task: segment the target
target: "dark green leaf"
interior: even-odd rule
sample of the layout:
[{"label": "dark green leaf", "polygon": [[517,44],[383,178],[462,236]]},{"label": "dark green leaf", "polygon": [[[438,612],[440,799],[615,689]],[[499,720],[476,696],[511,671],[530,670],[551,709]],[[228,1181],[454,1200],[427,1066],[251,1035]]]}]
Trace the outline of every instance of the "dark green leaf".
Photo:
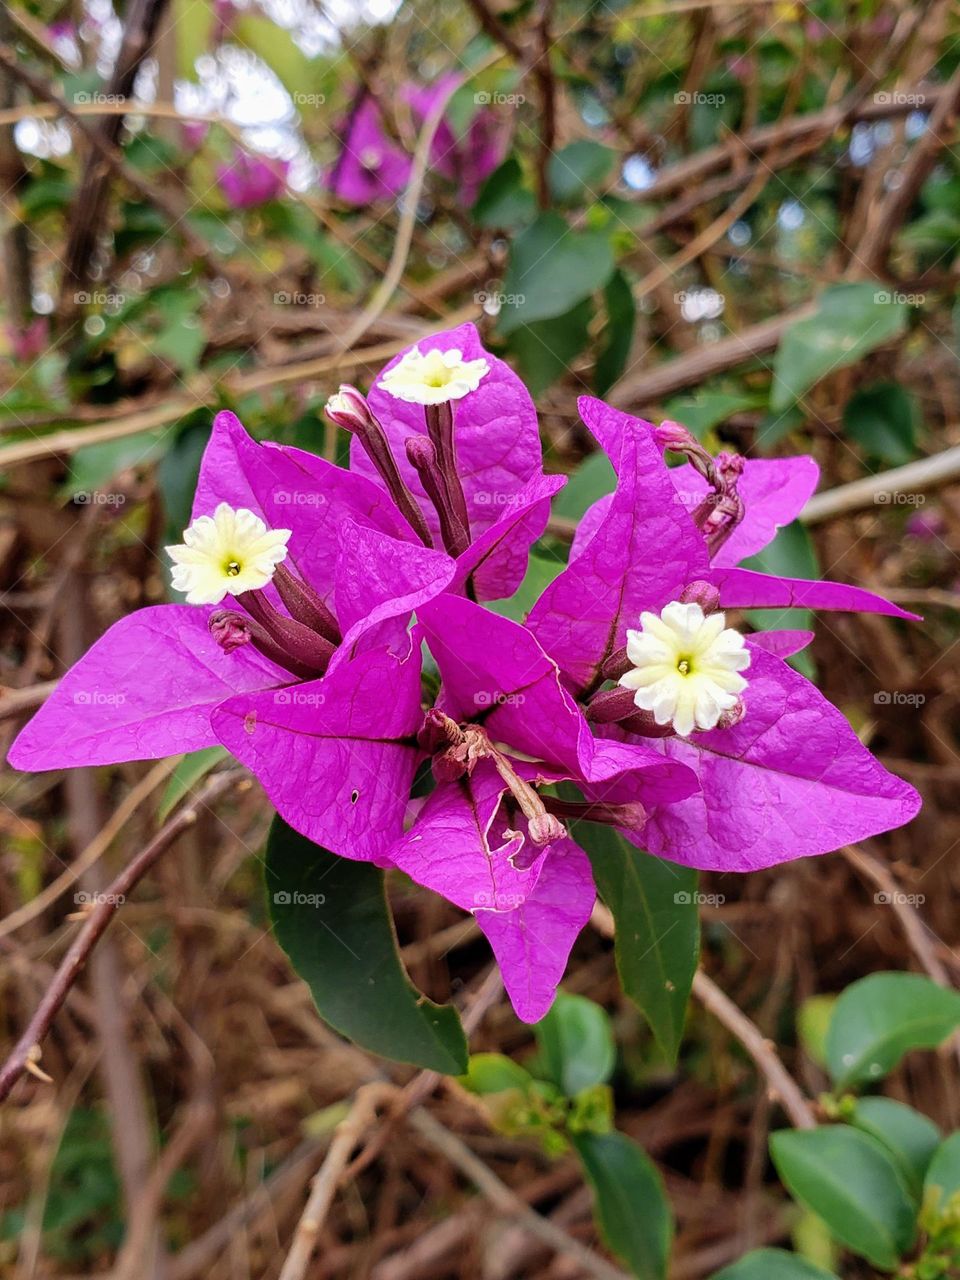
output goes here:
[{"label": "dark green leaf", "polygon": [[905,1053],[913,1049],[937,1047],[960,1025],[960,993],[940,987],[926,976],[910,973],[875,973],[852,984],[839,996],[827,1037],[827,1056],[830,1073],[838,1087],[876,1080],[893,1070]]},{"label": "dark green leaf", "polygon": [[553,580],[566,566],[563,560],[553,558],[549,559],[533,552],[530,556],[525,577],[514,595],[510,598],[492,602],[486,606],[494,612],[517,621],[523,621],[536,602]]},{"label": "dark green leaf", "polygon": [[602,345],[597,358],[594,373],[594,386],[597,395],[601,397],[622,375],[631,349],[636,317],[636,304],[628,281],[620,269],[614,272],[604,291],[607,319]]},{"label": "dark green leaf", "polygon": [[908,306],[896,295],[872,282],[833,285],[822,294],[816,314],[795,322],[784,336],[777,353],[769,407],[775,411],[787,409],[815,384],[834,370],[856,363],[864,354],[902,334],[907,322]]},{"label": "dark green leaf", "polygon": [[614,1068],[616,1053],[612,1029],[608,1015],[600,1005],[582,996],[560,991],[548,1014],[536,1025],[536,1034],[542,1063],[548,1078],[570,1098],[583,1090],[608,1081]]},{"label": "dark green leaf", "polygon": [[734,414],[748,409],[760,407],[764,402],[762,398],[750,393],[733,393],[718,391],[703,391],[693,395],[673,398],[664,405],[664,416],[687,426],[694,435],[701,438],[711,429],[723,423]]},{"label": "dark green leaf", "polygon": [[587,457],[565,487],[557,496],[554,502],[554,515],[565,519],[579,521],[585,513],[597,500],[614,491],[616,484],[616,474],[606,454],[601,451]]},{"label": "dark green leaf", "polygon": [[893,1270],[914,1241],[916,1210],[893,1157],[872,1137],[844,1124],[807,1130],[786,1130],[771,1134],[770,1149],[778,1173],[793,1197],[824,1220],[837,1240],[881,1269]]},{"label": "dark green leaf", "polygon": [[676,1059],[683,1032],[687,1004],[699,953],[700,936],[696,871],[641,853],[611,828],[590,823],[577,824],[576,838],[590,857],[598,890],[616,922],[615,953],[622,989],[643,1011],[663,1052],[672,1061]]},{"label": "dark green leaf", "polygon": [[273,822],[266,850],[266,880],[269,908],[275,934],[299,976],[307,983],[321,1016],[341,1033],[371,1052],[446,1074],[464,1074],[468,1065],[466,1041],[455,1009],[431,1003],[414,988],[402,967],[380,870],[370,864],[340,858],[293,831],[277,815]]},{"label": "dark green leaf", "polygon": [[503,310],[499,322],[500,333],[506,335],[531,322],[562,316],[606,284],[614,269],[613,253],[608,238],[603,234],[585,231],[575,233],[561,215],[551,211],[540,214],[534,223],[520,234],[511,246],[509,261],[504,281],[504,293],[524,300]]},{"label": "dark green leaf", "polygon": [[510,156],[488,177],[481,189],[472,211],[474,220],[481,227],[506,230],[517,230],[531,222],[536,214],[536,200],[532,191],[524,185],[522,168],[514,156]]},{"label": "dark green leaf", "polygon": [[931,1159],[943,1136],[932,1120],[907,1105],[885,1097],[875,1096],[858,1099],[850,1121],[857,1128],[869,1133],[888,1149],[898,1163],[912,1193],[918,1197]]},{"label": "dark green leaf", "polygon": [[914,398],[898,383],[885,382],[861,389],[854,394],[844,408],[844,424],[847,434],[861,444],[870,456],[893,465],[905,464],[913,458],[916,452],[915,427],[917,414]]},{"label": "dark green leaf", "polygon": [[577,140],[550,155],[547,174],[551,193],[556,201],[562,203],[583,202],[596,198],[617,157],[612,149],[590,140]]},{"label": "dark green leaf", "polygon": [[796,1254],[779,1249],[758,1249],[746,1255],[737,1262],[715,1274],[711,1280],[837,1280],[834,1276]]},{"label": "dark green leaf", "polygon": [[640,1147],[622,1133],[614,1132],[605,1134],[583,1133],[573,1135],[572,1140],[595,1198],[594,1214],[604,1241],[629,1267],[640,1280],[661,1280],[665,1277],[672,1233],[671,1213],[659,1172]]},{"label": "dark green leaf", "polygon": [[[539,395],[567,371],[571,363],[586,347],[589,339],[589,325],[593,315],[593,301],[587,297],[566,314],[554,318],[531,322],[511,332],[508,340],[509,348],[516,358],[523,378],[532,394]],[[516,303],[513,297],[525,299],[525,295],[507,295],[501,314],[504,318],[509,312],[519,310],[525,303]]]}]

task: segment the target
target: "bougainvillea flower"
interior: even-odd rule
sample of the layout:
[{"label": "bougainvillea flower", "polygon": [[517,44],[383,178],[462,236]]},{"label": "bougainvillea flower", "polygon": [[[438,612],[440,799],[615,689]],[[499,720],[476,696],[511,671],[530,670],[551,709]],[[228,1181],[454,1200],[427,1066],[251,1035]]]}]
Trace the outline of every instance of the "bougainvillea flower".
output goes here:
[{"label": "bougainvillea flower", "polygon": [[[581,415],[614,459],[619,483],[600,523],[529,613],[528,626],[545,651],[555,660],[599,733],[625,745],[646,742],[666,758],[687,764],[700,780],[700,790],[682,801],[652,806],[641,835],[624,826],[624,834],[650,852],[699,868],[745,871],[824,851],[905,823],[916,813],[920,800],[913,788],[887,772],[861,743],[843,716],[781,658],[806,642],[803,633],[785,633],[739,645],[728,637],[718,653],[711,647],[727,629],[720,607],[757,603],[809,603],[814,607],[881,608],[887,603],[858,589],[827,583],[799,584],[735,569],[711,569],[707,541],[677,491],[649,426],[591,399],[582,400]],[[630,802],[630,779],[615,777],[583,786],[587,801],[614,805]],[[677,687],[690,681],[692,697]]]},{"label": "bougainvillea flower", "polygon": [[[641,741],[620,743],[594,737],[583,715],[561,683],[558,670],[524,627],[450,593],[425,603],[417,612],[421,630],[439,669],[443,686],[435,707],[428,712],[419,740],[431,758],[437,784],[409,829],[388,853],[389,862],[475,916],[497,953],[506,986],[519,1016],[531,1022],[546,1013],[577,935],[589,916],[595,895],[588,861],[567,835],[563,817],[588,817],[642,832],[648,807],[689,797],[696,784],[692,775]],[[630,799],[612,808],[601,803],[581,810],[540,791],[542,785],[568,777],[583,786],[625,777]]]},{"label": "bougainvillea flower", "polygon": [[[399,196],[409,182],[413,158],[385,124],[379,105],[368,93],[362,92],[340,129],[341,153],[326,178],[332,193],[349,204],[362,205]],[[473,204],[482,182],[502,161],[508,140],[505,126],[489,108],[476,110],[463,136],[458,138],[447,118],[441,121],[432,140],[429,161],[432,172],[457,184],[458,196],[466,204]],[[405,85],[399,95],[418,131],[441,97],[447,97],[458,76],[454,74],[425,87]]]},{"label": "bougainvillea flower", "polygon": [[423,544],[445,548],[458,564],[458,581],[479,601],[511,596],[525,575],[530,544],[542,533],[548,519],[550,498],[565,482],[563,476],[544,476],[537,415],[528,391],[508,365],[485,350],[472,323],[425,339],[390,362],[374,381],[367,399],[352,387],[345,387],[327,404],[328,417],[352,432],[351,471],[382,489]]},{"label": "bougainvillea flower", "polygon": [[[379,490],[366,480],[301,451],[254,443],[231,413],[219,414],[202,464],[191,525],[172,553],[178,581],[198,603],[149,607],[118,621],[68,673],[13,745],[8,759],[17,768],[37,770],[159,757],[214,745],[236,746],[231,708],[236,695],[262,694],[244,713],[237,752],[274,796],[279,778],[296,783],[291,764],[299,745],[297,716],[309,719],[319,740],[328,728],[326,744],[350,822],[329,801],[338,788],[323,793],[324,822],[311,822],[309,788],[273,797],[290,824],[349,857],[368,858],[399,832],[412,778],[419,699],[419,654],[412,655],[406,624],[413,610],[451,584],[457,568],[445,552],[391,536],[403,523]],[[286,713],[294,723],[283,733],[272,720]]]},{"label": "bougainvillea flower", "polygon": [[231,163],[217,167],[216,174],[218,184],[223,194],[234,208],[248,208],[260,205],[278,197],[284,188],[289,162],[284,160],[269,159],[251,154],[238,148]]}]

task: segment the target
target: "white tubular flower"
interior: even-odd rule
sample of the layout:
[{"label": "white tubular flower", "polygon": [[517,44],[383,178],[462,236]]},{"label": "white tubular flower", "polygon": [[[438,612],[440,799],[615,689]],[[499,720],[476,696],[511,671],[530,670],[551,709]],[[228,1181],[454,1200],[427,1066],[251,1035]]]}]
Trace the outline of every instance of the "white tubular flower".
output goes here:
[{"label": "white tubular flower", "polygon": [[725,614],[718,612],[706,616],[699,604],[673,601],[664,608],[660,616],[646,611],[641,614],[642,631],[627,630],[627,655],[634,668],[622,677],[618,684],[634,691],[634,702],[639,709],[653,712],[657,725],[671,725],[678,736],[715,728],[723,713],[733,709],[748,682],[740,673],[750,665],[750,654],[739,631],[725,627]]},{"label": "white tubular flower", "polygon": [[221,502],[212,516],[200,516],[184,531],[183,543],[165,548],[174,563],[172,575],[173,586],[185,594],[189,604],[217,604],[228,594],[235,596],[247,591],[262,588],[272,579],[277,565],[286,558],[290,529],[270,530],[254,512],[245,508],[235,509]]},{"label": "white tubular flower", "polygon": [[384,373],[377,386],[398,399],[426,406],[439,404],[464,397],[478,387],[482,379],[489,371],[489,365],[484,358],[467,361],[459,349],[437,350],[421,353],[418,346],[413,346],[395,366]]}]

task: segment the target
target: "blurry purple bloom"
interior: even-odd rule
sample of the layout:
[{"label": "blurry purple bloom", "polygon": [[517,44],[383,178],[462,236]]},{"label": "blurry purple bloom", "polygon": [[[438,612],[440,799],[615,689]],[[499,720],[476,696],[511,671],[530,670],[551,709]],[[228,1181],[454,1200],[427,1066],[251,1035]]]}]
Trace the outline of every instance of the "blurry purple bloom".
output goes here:
[{"label": "blurry purple bloom", "polygon": [[231,164],[218,166],[216,172],[217,180],[223,194],[230,204],[237,208],[254,207],[276,198],[282,192],[289,167],[289,161],[263,158],[238,149]]},{"label": "blurry purple bloom", "polygon": [[908,518],[905,527],[907,535],[919,541],[930,542],[941,540],[945,536],[947,529],[943,514],[934,509],[927,511],[917,511]]},{"label": "blurry purple bloom", "polygon": [[32,361],[44,351],[49,339],[49,319],[41,315],[22,328],[12,324],[5,326],[12,356],[18,362]]},{"label": "blurry purple bloom", "polygon": [[[341,153],[326,178],[330,192],[348,203],[360,205],[398,196],[409,182],[412,158],[385,125],[379,106],[371,96],[362,93],[340,129]],[[447,119],[440,120],[430,151],[430,166],[435,174],[457,185],[458,197],[466,206],[473,203],[483,181],[503,159],[507,143],[507,129],[493,111],[482,108],[474,114],[463,138],[457,138]],[[415,127],[419,129],[441,96],[446,96],[457,76],[447,76],[427,87],[405,85],[400,96],[409,107]]]}]

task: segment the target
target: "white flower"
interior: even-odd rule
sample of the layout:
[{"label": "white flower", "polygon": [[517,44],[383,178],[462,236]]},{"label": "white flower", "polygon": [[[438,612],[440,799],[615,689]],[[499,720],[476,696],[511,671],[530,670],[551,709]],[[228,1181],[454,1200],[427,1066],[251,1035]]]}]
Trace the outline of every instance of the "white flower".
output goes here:
[{"label": "white flower", "polygon": [[406,352],[398,363],[383,374],[378,384],[379,388],[403,401],[424,405],[436,405],[461,398],[477,389],[482,379],[489,371],[489,365],[484,358],[467,361],[459,349],[437,350],[421,353],[417,345]]},{"label": "white flower", "polygon": [[172,579],[174,588],[185,593],[189,604],[217,604],[228,594],[235,596],[247,591],[262,588],[272,579],[277,565],[286,558],[290,530],[270,530],[255,513],[246,508],[234,509],[225,503],[220,503],[212,516],[200,516],[184,531],[182,544],[167,547],[166,551],[174,562]]},{"label": "white flower", "polygon": [[634,701],[638,708],[653,712],[657,725],[671,724],[677,734],[685,736],[695,731],[715,728],[722,714],[733,709],[748,682],[739,673],[750,665],[750,655],[739,632],[726,626],[723,612],[705,616],[700,604],[673,601],[664,608],[660,616],[646,611],[641,614],[642,631],[627,630],[627,655],[634,668],[620,679],[619,685],[635,691]]}]

